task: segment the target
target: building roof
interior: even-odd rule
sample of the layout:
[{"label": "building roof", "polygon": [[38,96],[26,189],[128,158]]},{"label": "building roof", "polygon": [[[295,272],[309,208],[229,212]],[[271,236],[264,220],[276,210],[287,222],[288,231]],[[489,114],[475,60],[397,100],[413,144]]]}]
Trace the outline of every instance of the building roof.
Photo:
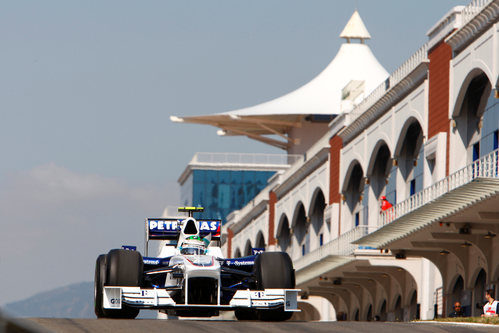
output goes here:
[{"label": "building roof", "polygon": [[[342,89],[353,80],[364,81],[364,96],[366,96],[388,77],[388,73],[377,60],[367,45],[362,43],[350,43],[350,39],[358,38],[362,41],[370,36],[356,10],[342,33],[342,37],[347,38],[347,42],[342,44],[337,54],[324,70],[309,82],[301,87],[281,97],[253,106],[227,112],[208,115],[183,117],[173,116],[169,118],[174,122],[184,122],[211,125],[220,128],[219,135],[245,135],[251,138],[285,149],[292,141],[287,135],[293,127],[301,127],[301,122],[308,116],[332,116],[341,113]],[[278,135],[286,141],[283,141],[262,136],[265,135]]]}]

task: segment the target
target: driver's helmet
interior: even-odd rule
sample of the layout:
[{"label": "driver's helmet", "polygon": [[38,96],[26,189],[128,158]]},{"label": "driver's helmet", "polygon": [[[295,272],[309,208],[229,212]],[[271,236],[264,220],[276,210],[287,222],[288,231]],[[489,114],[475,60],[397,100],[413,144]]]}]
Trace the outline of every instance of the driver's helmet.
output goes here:
[{"label": "driver's helmet", "polygon": [[206,245],[204,241],[198,236],[190,236],[183,241],[180,247],[180,253],[186,255],[204,255],[206,252]]}]

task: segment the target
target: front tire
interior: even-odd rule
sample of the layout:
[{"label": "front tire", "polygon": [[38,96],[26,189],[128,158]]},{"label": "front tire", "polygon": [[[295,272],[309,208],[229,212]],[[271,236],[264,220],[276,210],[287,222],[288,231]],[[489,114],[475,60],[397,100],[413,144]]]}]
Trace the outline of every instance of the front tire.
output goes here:
[{"label": "front tire", "polygon": [[252,321],[257,320],[259,319],[257,310],[251,309],[236,309],[234,312],[235,316],[238,321]]},{"label": "front tire", "polygon": [[[295,273],[293,268],[292,261],[288,254],[284,252],[263,252],[255,258],[255,262],[254,266],[257,289],[262,290],[270,288],[285,289],[295,289]],[[285,312],[283,307],[278,309],[264,310],[258,310],[258,318],[263,321],[283,321],[288,320],[292,317],[293,312]]]},{"label": "front tire", "polygon": [[[143,260],[141,255],[139,252],[120,249],[113,249],[107,254],[106,277],[106,286],[141,286],[143,278]],[[114,318],[134,319],[139,314],[140,309],[129,306],[125,304],[122,304],[122,309],[104,309],[105,317]]]},{"label": "front tire", "polygon": [[104,254],[100,254],[96,261],[94,281],[94,311],[98,319],[99,318],[104,318],[108,317],[107,310],[103,308],[103,287],[105,283],[106,279],[106,270],[107,256]]}]

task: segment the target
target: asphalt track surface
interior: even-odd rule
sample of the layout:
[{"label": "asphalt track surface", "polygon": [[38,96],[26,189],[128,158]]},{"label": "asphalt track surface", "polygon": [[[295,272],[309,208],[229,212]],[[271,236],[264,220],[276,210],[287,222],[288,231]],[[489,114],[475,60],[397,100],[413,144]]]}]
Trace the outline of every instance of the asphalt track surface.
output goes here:
[{"label": "asphalt track surface", "polygon": [[186,333],[190,332],[227,333],[241,333],[270,332],[274,333],[307,332],[377,332],[385,333],[392,332],[431,332],[439,333],[450,332],[454,333],[469,332],[499,332],[499,326],[474,324],[432,323],[421,323],[415,322],[411,323],[365,322],[282,322],[278,323],[268,322],[248,322],[201,320],[161,320],[141,319],[131,320],[95,319],[32,318],[21,320],[21,322],[26,324],[27,331],[12,331],[16,332],[73,332],[77,333],[88,332],[110,332],[114,333],[141,332],[154,333],[177,332]]}]

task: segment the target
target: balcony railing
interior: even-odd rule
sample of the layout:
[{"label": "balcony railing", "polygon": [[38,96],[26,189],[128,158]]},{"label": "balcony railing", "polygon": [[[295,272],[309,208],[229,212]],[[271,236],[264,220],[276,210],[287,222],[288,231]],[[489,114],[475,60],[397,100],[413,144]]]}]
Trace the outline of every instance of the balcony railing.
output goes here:
[{"label": "balcony railing", "polygon": [[474,0],[464,8],[462,12],[463,25],[467,24],[470,21],[489,4],[495,0]]},{"label": "balcony railing", "polygon": [[294,269],[299,270],[315,262],[317,262],[331,255],[341,256],[345,256],[353,254],[354,250],[360,246],[351,243],[366,235],[370,232],[375,230],[375,227],[363,226],[358,226],[353,229],[339,236],[339,237],[308,253],[296,260],[294,260]]},{"label": "balcony railing", "polygon": [[256,165],[272,165],[285,166],[294,164],[297,161],[302,158],[302,155],[282,154],[271,154],[249,153],[217,153],[197,152],[191,160],[190,164],[206,163],[215,164],[233,164]]},{"label": "balcony railing", "polygon": [[438,198],[446,193],[468,183],[477,178],[498,178],[498,162],[499,150],[496,150],[491,153],[477,160],[465,167],[455,172],[447,177],[424,189],[380,214],[379,227],[390,223],[397,219]]},{"label": "balcony railing", "polygon": [[371,107],[391,88],[395,86],[414,70],[424,61],[427,59],[427,45],[426,43],[418,49],[414,54],[399,67],[381,84],[376,88],[358,105],[349,114],[349,122],[351,123]]}]

